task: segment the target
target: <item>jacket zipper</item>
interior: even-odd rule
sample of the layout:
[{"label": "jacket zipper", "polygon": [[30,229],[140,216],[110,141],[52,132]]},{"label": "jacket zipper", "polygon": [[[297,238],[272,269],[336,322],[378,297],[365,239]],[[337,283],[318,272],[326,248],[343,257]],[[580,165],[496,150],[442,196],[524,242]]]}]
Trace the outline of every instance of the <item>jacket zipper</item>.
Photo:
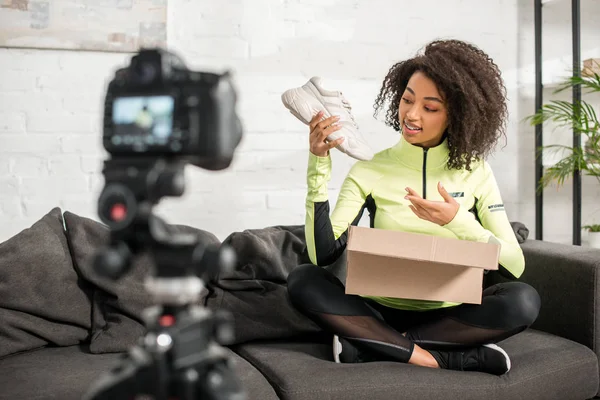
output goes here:
[{"label": "jacket zipper", "polygon": [[425,196],[427,195],[426,190],[426,171],[427,157],[427,153],[428,149],[424,149],[424,153],[422,171],[422,198],[424,199],[428,198]]}]

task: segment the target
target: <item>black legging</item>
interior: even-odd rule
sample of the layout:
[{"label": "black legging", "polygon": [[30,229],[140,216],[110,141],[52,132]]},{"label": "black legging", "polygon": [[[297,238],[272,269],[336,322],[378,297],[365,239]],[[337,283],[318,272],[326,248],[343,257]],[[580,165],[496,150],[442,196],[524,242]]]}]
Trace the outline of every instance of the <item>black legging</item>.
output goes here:
[{"label": "black legging", "polygon": [[540,297],[534,288],[522,282],[512,282],[496,284],[484,290],[481,305],[463,304],[457,306],[426,311],[407,311],[386,307],[374,301],[355,295],[347,295],[341,281],[326,269],[307,263],[296,268],[288,275],[288,291],[291,301],[295,307],[325,330],[345,338],[362,347],[398,361],[409,362],[415,344],[425,349],[454,349],[499,342],[526,329],[536,320],[540,307]]}]

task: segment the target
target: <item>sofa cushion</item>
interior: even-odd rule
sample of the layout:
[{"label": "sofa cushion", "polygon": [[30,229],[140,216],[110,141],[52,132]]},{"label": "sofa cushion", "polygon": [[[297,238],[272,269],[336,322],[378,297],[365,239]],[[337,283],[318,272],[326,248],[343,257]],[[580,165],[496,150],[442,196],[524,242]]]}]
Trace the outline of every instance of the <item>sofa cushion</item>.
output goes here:
[{"label": "sofa cushion", "polygon": [[[153,304],[153,300],[144,287],[144,280],[152,272],[153,260],[147,252],[135,258],[129,271],[117,280],[104,277],[96,273],[92,267],[94,257],[110,240],[110,231],[106,225],[88,218],[82,217],[67,211],[64,215],[67,239],[72,253],[75,267],[84,279],[92,284],[95,289],[93,299],[92,334],[90,347],[91,353],[122,352],[131,347],[144,332],[143,310]],[[211,233],[187,226],[172,226],[173,233],[184,233],[197,235],[200,244],[208,245],[219,245],[219,239]]]},{"label": "sofa cushion", "polygon": [[[59,348],[45,348],[11,356],[0,361],[0,399],[23,399],[34,400],[39,399],[80,400],[92,383],[99,379],[102,373],[109,370],[118,362],[121,353],[99,354],[92,354],[81,346],[72,346]],[[234,371],[246,391],[248,400],[259,399],[269,400],[278,398],[273,389],[259,371],[241,357],[231,351]]]},{"label": "sofa cushion", "polygon": [[91,312],[90,289],[79,278],[74,268],[64,231],[62,215],[60,208],[54,208],[33,225],[0,244],[0,357],[50,344],[69,346],[85,341],[89,338],[91,326],[90,316]]},{"label": "sofa cushion", "polygon": [[499,343],[511,357],[512,368],[509,373],[499,377],[483,373],[442,370],[390,362],[378,362],[359,364],[337,364],[332,361],[331,343],[271,342],[237,345],[234,350],[255,365],[270,380],[281,399],[363,399],[367,400],[388,399],[478,399],[538,399],[542,400],[587,399],[594,397],[598,387],[598,360],[594,353],[588,348],[571,341],[537,331],[529,330]]}]

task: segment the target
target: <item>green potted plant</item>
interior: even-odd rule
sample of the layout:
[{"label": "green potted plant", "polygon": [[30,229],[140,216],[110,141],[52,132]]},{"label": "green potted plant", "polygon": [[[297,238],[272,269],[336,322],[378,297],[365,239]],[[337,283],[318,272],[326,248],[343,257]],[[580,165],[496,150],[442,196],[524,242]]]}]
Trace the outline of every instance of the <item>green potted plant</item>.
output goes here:
[{"label": "green potted plant", "polygon": [[[545,146],[536,150],[540,152],[547,150],[560,153],[560,160],[545,170],[539,184],[538,190],[542,190],[553,182],[560,186],[564,184],[565,180],[572,176],[575,170],[579,169],[582,174],[595,177],[600,184],[600,122],[597,114],[592,105],[583,100],[575,103],[569,101],[553,100],[542,106],[540,110],[527,118],[532,125],[537,125],[550,121],[558,128],[562,127],[573,130],[581,136],[583,147],[581,148],[557,144]],[[582,95],[594,92],[600,92],[600,74],[593,72],[580,77],[572,77],[564,81],[558,88],[555,93],[570,89],[577,85],[581,87]],[[588,230],[590,246],[600,248],[600,225],[593,224],[583,227]]]}]

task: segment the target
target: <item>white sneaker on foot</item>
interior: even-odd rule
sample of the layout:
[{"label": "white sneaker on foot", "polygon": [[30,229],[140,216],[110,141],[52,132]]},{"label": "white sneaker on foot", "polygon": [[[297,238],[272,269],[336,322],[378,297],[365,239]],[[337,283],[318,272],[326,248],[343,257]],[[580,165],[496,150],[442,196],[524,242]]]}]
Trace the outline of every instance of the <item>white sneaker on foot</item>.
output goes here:
[{"label": "white sneaker on foot", "polygon": [[340,357],[339,357],[342,352],[342,345],[337,335],[333,335],[333,354],[334,362],[336,363],[340,363]]},{"label": "white sneaker on foot", "polygon": [[315,76],[302,86],[286,90],[281,97],[284,106],[297,118],[306,125],[309,125],[310,121],[317,112],[322,111],[324,114],[323,119],[336,115],[340,116],[340,123],[343,128],[326,137],[328,141],[333,141],[343,136],[345,139],[340,145],[336,146],[337,149],[359,160],[370,160],[374,154],[372,150],[360,133],[359,128],[351,112],[351,106],[340,91],[325,90],[322,86],[322,78]]},{"label": "white sneaker on foot", "polygon": [[359,363],[370,362],[380,360],[375,355],[363,350],[359,350],[356,346],[346,339],[337,335],[334,335],[333,340],[333,358],[335,363]]}]

